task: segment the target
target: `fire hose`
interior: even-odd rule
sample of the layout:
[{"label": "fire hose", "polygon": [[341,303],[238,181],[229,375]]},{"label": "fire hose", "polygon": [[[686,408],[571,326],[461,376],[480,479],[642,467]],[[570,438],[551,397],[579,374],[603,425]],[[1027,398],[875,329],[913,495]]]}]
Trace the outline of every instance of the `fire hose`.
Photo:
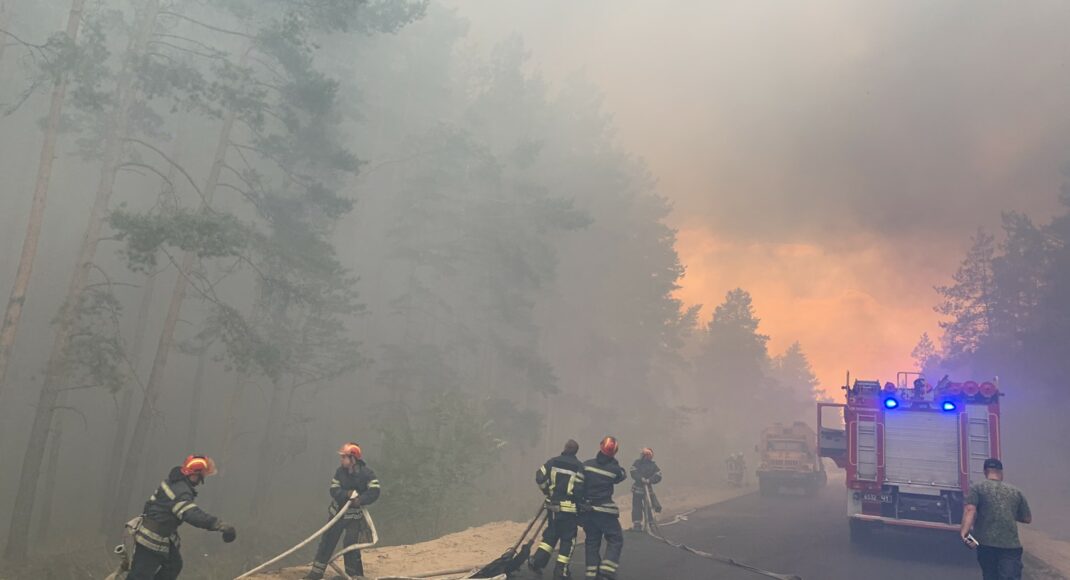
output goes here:
[{"label": "fire hose", "polygon": [[[339,509],[335,516],[320,529],[293,547],[268,561],[236,577],[235,580],[239,580],[261,571],[296,552],[324,534],[342,519],[355,499],[350,499]],[[336,553],[330,558],[328,563],[335,571],[339,573],[347,580],[352,580],[344,571],[339,569],[334,563],[338,558],[351,551],[376,545],[379,540],[374,523],[369,512],[365,508],[364,515],[372,535],[371,542],[352,545]]]},{"label": "fire hose", "polygon": [[[647,520],[646,533],[657,540],[670,546],[710,560],[752,572],[763,576],[780,580],[802,580],[800,576],[789,574],[780,574],[761,569],[735,560],[731,558],[716,555],[690,547],[684,544],[674,542],[660,535],[659,525],[656,521],[651,506],[651,493],[650,484],[645,484],[644,489],[644,510]],[[678,516],[671,524],[686,520],[686,516]]]}]

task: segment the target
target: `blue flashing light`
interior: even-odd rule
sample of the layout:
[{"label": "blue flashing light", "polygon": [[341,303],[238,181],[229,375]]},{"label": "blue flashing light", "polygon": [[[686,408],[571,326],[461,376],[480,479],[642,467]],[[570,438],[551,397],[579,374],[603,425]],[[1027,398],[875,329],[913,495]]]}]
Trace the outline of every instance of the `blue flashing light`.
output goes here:
[{"label": "blue flashing light", "polygon": [[899,402],[894,398],[889,397],[884,400],[884,407],[888,409],[894,409],[899,406]]},{"label": "blue flashing light", "polygon": [[945,401],[942,405],[942,409],[947,412],[955,411],[957,409],[957,405],[953,402],[949,401]]}]

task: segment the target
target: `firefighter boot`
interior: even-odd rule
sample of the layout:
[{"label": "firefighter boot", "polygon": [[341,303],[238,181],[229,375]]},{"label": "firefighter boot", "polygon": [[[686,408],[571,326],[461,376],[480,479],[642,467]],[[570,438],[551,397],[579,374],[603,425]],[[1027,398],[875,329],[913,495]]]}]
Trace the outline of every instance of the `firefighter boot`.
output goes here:
[{"label": "firefighter boot", "polygon": [[553,571],[552,580],[571,580],[571,576],[568,564],[557,562]]},{"label": "firefighter boot", "polygon": [[638,532],[643,530],[642,523],[640,522],[633,522],[632,531]]}]

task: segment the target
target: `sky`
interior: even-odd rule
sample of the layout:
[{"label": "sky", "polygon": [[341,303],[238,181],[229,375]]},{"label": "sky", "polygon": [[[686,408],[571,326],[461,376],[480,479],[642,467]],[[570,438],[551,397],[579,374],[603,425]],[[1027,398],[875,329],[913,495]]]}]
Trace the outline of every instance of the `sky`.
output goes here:
[{"label": "sky", "polygon": [[998,229],[1002,210],[1022,211],[1042,223],[1058,208],[1057,196],[1070,155],[1070,37],[1063,26],[1070,21],[1070,4],[1049,0],[1015,3],[974,0],[811,0],[807,2],[662,0],[449,0],[470,23],[471,43],[485,47],[519,34],[530,49],[532,65],[551,85],[580,72],[603,90],[606,110],[614,120],[620,145],[646,160],[674,209],[669,222],[679,231],[678,251],[688,271],[678,295],[689,304],[704,304],[704,318],[732,287],[749,289],[773,354],[800,340],[825,390],[835,392],[848,369],[856,376],[886,379],[912,366],[909,355],[923,330],[938,336],[935,285],[947,283],[978,227]]}]

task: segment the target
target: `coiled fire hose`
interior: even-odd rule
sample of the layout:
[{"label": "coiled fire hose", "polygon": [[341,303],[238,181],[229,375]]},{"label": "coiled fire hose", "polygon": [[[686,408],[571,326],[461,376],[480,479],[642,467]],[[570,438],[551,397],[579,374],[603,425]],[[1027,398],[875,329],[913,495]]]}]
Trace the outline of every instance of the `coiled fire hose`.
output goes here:
[{"label": "coiled fire hose", "polygon": [[[780,580],[803,580],[797,575],[775,573],[742,563],[730,558],[716,555],[693,548],[684,544],[673,542],[660,535],[660,530],[653,513],[651,506],[651,493],[650,484],[645,484],[644,489],[644,510],[647,520],[646,533],[655,539],[675,548],[680,549],[695,555],[727,565],[746,570],[763,576]],[[685,518],[678,517],[670,523],[677,523]]]},{"label": "coiled fire hose", "polygon": [[[317,531],[293,547],[272,559],[236,577],[235,580],[239,580],[261,571],[296,552],[324,534],[343,518],[345,514],[355,500],[350,498],[338,511],[336,515]],[[336,553],[330,559],[328,563],[335,571],[340,573],[347,580],[353,580],[345,572],[339,569],[334,563],[338,558],[350,551],[375,546],[379,540],[374,523],[369,512],[365,508],[364,516],[372,535],[371,542],[352,545]]]}]

